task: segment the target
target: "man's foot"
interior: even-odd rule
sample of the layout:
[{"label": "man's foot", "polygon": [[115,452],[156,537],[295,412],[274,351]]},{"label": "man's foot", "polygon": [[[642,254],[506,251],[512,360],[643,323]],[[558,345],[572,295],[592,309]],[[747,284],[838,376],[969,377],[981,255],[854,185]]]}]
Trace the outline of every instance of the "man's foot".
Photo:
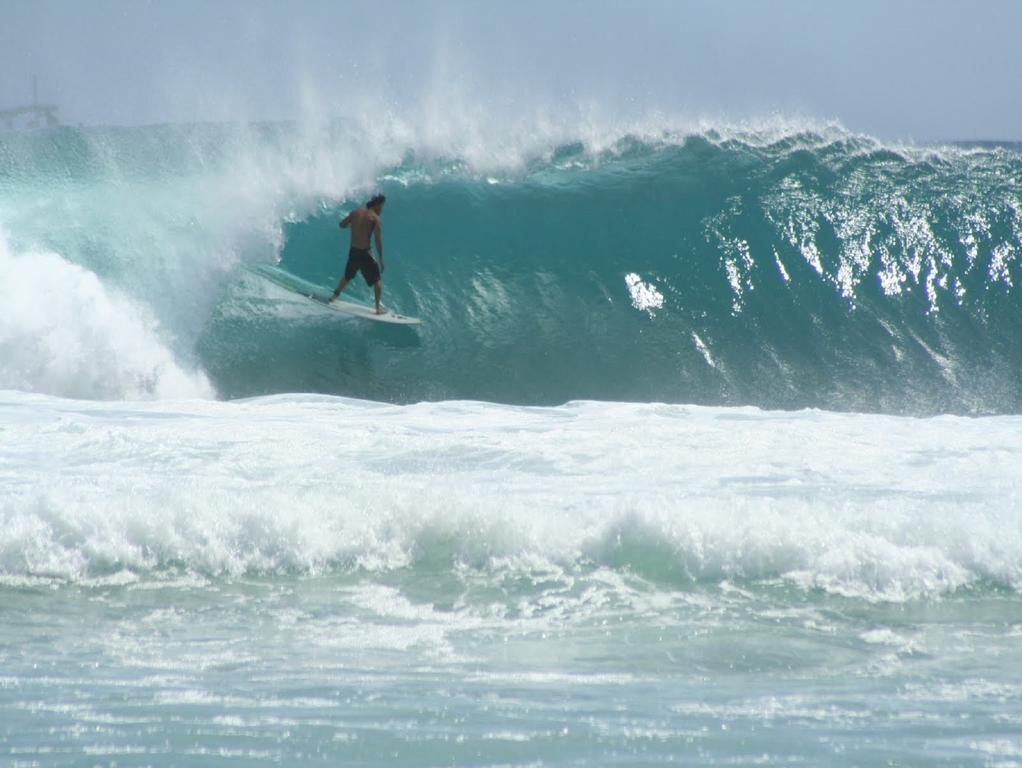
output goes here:
[{"label": "man's foot", "polygon": [[375,312],[377,315],[381,315],[386,314],[387,310],[381,306],[377,305]]}]

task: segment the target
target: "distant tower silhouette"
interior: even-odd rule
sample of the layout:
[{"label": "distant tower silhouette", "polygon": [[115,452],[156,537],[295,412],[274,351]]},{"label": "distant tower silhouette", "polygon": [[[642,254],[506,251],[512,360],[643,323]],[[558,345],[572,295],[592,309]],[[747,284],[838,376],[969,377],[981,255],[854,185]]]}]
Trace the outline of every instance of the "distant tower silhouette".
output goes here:
[{"label": "distant tower silhouette", "polygon": [[49,104],[40,104],[38,97],[38,75],[32,74],[32,101],[31,105],[6,109],[0,109],[0,128],[11,130],[30,129],[44,127],[52,128],[61,125],[57,115],[57,106]]}]

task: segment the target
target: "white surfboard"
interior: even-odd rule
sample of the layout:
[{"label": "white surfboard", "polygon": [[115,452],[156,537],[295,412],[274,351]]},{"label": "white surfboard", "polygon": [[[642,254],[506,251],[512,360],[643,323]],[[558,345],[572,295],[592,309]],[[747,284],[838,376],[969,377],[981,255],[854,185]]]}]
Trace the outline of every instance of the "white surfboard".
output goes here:
[{"label": "white surfboard", "polygon": [[379,322],[403,325],[417,325],[423,323],[421,319],[407,316],[388,310],[378,315],[373,307],[342,300],[330,301],[329,297],[321,295],[317,286],[271,265],[261,264],[248,268],[249,271],[294,294],[309,300],[323,309],[341,314]]},{"label": "white surfboard", "polygon": [[343,314],[359,317],[364,319],[387,323],[407,325],[417,325],[422,323],[421,319],[402,315],[386,309],[383,314],[377,314],[374,307],[367,306],[337,299],[332,301],[327,298],[313,294],[309,294],[306,296],[326,309]]}]

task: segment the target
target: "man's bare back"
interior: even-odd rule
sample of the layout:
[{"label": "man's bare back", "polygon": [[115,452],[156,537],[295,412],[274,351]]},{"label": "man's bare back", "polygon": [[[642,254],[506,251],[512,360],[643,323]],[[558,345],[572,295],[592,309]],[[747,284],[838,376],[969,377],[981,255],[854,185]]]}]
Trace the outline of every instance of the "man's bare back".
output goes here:
[{"label": "man's bare back", "polygon": [[370,248],[371,237],[375,231],[377,235],[377,247],[378,253],[382,252],[380,231],[382,227],[382,223],[379,215],[373,210],[366,208],[358,208],[339,223],[341,228],[351,227],[351,247],[366,250]]}]

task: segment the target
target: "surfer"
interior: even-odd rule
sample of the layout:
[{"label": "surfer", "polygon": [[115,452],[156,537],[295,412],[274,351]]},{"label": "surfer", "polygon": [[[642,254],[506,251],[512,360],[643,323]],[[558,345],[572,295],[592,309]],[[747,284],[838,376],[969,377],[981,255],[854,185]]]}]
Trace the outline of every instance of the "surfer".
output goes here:
[{"label": "surfer", "polygon": [[[351,227],[351,240],[348,259],[342,279],[332,294],[330,301],[334,301],[360,270],[367,284],[374,289],[376,314],[384,314],[386,310],[381,307],[382,285],[381,275],[384,270],[384,263],[381,216],[386,199],[384,195],[376,194],[364,206],[349,213],[339,224],[341,229]],[[379,264],[373,259],[370,249],[370,240],[374,235]]]}]

